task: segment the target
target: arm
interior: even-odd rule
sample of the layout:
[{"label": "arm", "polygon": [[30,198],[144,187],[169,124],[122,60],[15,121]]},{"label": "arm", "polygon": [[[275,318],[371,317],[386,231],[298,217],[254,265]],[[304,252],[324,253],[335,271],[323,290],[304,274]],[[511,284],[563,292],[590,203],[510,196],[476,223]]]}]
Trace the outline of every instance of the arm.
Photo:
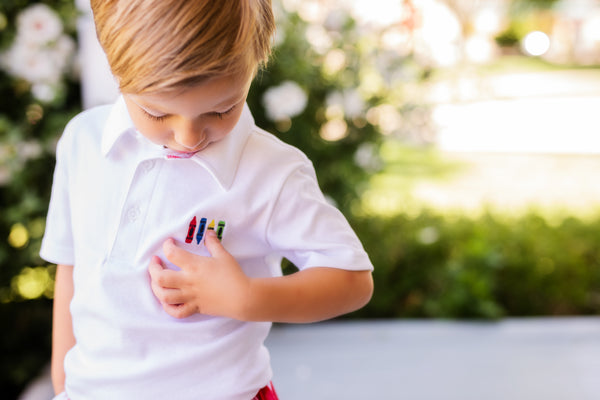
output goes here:
[{"label": "arm", "polygon": [[320,321],[357,310],[367,304],[371,297],[373,289],[373,283],[370,271],[350,271],[333,268],[319,267],[300,271],[288,276],[273,278],[259,278],[250,280],[249,298],[243,313],[244,319],[255,321],[266,321],[299,323]]},{"label": "arm", "polygon": [[288,276],[269,278],[250,278],[245,275],[237,262],[223,247],[212,231],[208,231],[206,238],[206,246],[213,257],[203,257],[192,254],[176,246],[172,240],[165,241],[164,252],[169,260],[183,270],[175,271],[164,268],[159,258],[154,256],[149,268],[153,291],[167,313],[178,318],[184,318],[196,313],[224,316],[247,321],[294,322],[315,322],[353,311],[365,305],[370,299],[373,289],[371,271],[349,271],[332,268],[311,268]]},{"label": "arm", "polygon": [[56,274],[54,295],[53,316],[52,347],[51,373],[53,386],[56,394],[63,392],[65,383],[64,360],[66,353],[74,346],[75,342],[72,326],[72,322],[69,307],[73,294],[73,266],[69,265],[58,265]]}]

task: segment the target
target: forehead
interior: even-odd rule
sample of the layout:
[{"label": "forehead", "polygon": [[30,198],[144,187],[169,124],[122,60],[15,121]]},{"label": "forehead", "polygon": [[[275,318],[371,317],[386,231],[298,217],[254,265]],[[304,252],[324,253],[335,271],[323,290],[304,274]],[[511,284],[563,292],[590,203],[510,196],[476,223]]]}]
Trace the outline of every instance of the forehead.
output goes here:
[{"label": "forehead", "polygon": [[250,85],[252,76],[230,75],[228,76],[216,77],[207,79],[197,84],[154,93],[130,94],[131,98],[141,105],[154,108],[156,110],[170,113],[174,113],[179,110],[189,110],[208,109],[232,105],[246,98]]}]

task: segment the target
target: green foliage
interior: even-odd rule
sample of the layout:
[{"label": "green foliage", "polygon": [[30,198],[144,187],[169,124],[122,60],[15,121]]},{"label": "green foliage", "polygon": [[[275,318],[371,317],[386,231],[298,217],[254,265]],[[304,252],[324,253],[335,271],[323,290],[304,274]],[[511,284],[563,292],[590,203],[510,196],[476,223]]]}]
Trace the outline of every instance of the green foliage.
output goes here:
[{"label": "green foliage", "polygon": [[40,372],[41,368],[49,361],[49,345],[51,337],[51,303],[48,299],[4,304],[0,304],[0,318],[4,323],[5,328],[0,338],[0,343],[2,354],[2,362],[0,362],[0,387],[5,399],[16,399],[24,386]]},{"label": "green foliage", "polygon": [[[6,327],[0,337],[2,360],[0,364],[0,387],[4,398],[16,398],[25,384],[38,374],[50,358],[50,345],[53,278],[54,268],[46,264],[38,255],[49,198],[54,164],[54,146],[66,123],[80,108],[79,84],[70,64],[72,53],[69,45],[74,44],[74,32],[76,11],[72,0],[49,0],[42,2],[54,10],[52,17],[62,25],[61,39],[66,46],[58,64],[52,66],[54,74],[47,68],[41,69],[36,77],[25,65],[35,68],[34,64],[45,60],[22,51],[17,58],[10,59],[9,52],[17,46],[32,46],[47,51],[44,56],[49,57],[56,48],[59,38],[33,37],[35,44],[30,44],[31,37],[24,39],[17,23],[17,15],[36,3],[24,0],[3,0],[0,9],[0,206],[0,306],[0,317]],[[21,62],[23,68],[14,69]]]},{"label": "green foliage", "polygon": [[549,12],[557,2],[557,0],[512,0],[510,7],[510,25],[494,39],[501,47],[509,47],[518,45],[525,36],[532,31],[537,30],[541,30],[550,33],[552,22],[552,14]]},{"label": "green foliage", "polygon": [[543,217],[533,212],[515,219],[491,213],[474,219],[463,216],[447,216],[425,211],[413,218],[405,215],[387,218],[354,219],[353,223],[374,263],[375,295],[367,307],[355,313],[352,317],[369,318],[430,317],[439,318],[497,318],[505,316],[576,315],[597,314],[600,310],[600,251],[595,244],[600,238],[600,219],[587,222],[569,217],[557,225],[552,225]]}]

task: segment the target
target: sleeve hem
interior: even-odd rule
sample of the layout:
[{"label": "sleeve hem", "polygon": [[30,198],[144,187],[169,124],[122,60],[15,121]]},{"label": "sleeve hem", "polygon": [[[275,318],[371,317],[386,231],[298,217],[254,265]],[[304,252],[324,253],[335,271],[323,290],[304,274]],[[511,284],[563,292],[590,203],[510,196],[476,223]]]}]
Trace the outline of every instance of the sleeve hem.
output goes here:
[{"label": "sleeve hem", "polygon": [[74,265],[74,261],[73,252],[71,248],[60,246],[51,246],[43,242],[40,253],[40,257],[45,260],[51,263],[57,264],[70,265]]}]

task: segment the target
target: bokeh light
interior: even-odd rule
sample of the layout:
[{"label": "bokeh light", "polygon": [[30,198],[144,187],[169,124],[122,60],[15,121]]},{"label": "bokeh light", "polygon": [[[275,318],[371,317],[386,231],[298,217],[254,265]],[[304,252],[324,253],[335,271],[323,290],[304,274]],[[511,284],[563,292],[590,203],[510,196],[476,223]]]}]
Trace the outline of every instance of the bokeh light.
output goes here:
[{"label": "bokeh light", "polygon": [[550,48],[550,39],[546,33],[539,31],[534,31],[526,35],[523,41],[523,50],[528,54],[532,56],[541,56],[547,53]]},{"label": "bokeh light", "polygon": [[52,297],[54,284],[54,280],[52,278],[51,267],[45,267],[39,266],[34,268],[28,267],[24,267],[19,275],[15,276],[12,281],[13,290],[25,299],[35,299],[46,295],[46,297]]},{"label": "bokeh light", "polygon": [[10,233],[8,237],[8,242],[12,247],[17,248],[22,248],[28,243],[29,239],[29,233],[27,229],[22,223],[17,223],[12,226]]}]

